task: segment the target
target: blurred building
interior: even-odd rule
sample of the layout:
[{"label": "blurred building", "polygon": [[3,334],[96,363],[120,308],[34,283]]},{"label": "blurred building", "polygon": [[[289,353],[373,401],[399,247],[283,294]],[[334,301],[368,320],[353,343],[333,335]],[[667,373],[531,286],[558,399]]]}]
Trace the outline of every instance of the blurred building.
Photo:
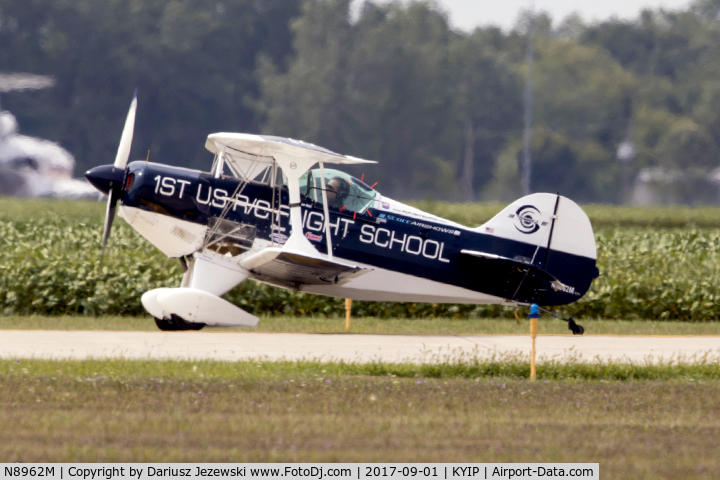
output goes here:
[{"label": "blurred building", "polygon": [[676,204],[693,205],[720,205],[720,167],[710,170],[695,168],[682,170],[668,169],[662,167],[642,168],[636,178],[632,189],[631,204],[643,206],[650,205]]}]

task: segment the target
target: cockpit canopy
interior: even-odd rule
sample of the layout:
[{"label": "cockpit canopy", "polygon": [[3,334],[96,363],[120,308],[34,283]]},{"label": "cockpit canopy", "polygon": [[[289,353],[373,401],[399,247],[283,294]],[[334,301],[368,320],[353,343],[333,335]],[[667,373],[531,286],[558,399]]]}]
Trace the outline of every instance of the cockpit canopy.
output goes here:
[{"label": "cockpit canopy", "polygon": [[[378,193],[360,180],[344,172],[329,168],[324,168],[324,182],[328,206],[342,212],[363,214],[374,205],[374,200],[378,197]],[[272,157],[253,154],[236,150],[225,152],[226,161],[218,167],[223,170],[228,169],[233,177],[240,179],[275,187],[286,185],[288,181],[282,170]],[[323,207],[321,168],[313,168],[300,177],[299,182],[300,193],[313,202],[316,206]],[[216,157],[212,170],[215,171],[218,166],[218,158]]]},{"label": "cockpit canopy", "polygon": [[[378,193],[360,180],[340,170],[324,168],[324,180],[328,206],[343,211],[362,213],[373,206]],[[300,192],[317,204],[322,205],[323,201],[322,190],[321,169],[317,168],[309,171],[304,175],[300,177]]]}]

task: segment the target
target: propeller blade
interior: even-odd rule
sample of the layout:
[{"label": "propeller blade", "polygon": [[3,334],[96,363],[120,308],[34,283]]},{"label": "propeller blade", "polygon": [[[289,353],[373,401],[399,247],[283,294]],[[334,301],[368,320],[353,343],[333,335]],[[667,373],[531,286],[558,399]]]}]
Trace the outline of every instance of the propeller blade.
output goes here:
[{"label": "propeller blade", "polygon": [[114,165],[114,167],[119,169],[124,170],[128,162],[133,135],[135,116],[137,105],[137,95],[138,91],[136,87],[134,95],[123,130]]},{"label": "propeller blade", "polygon": [[109,193],[103,235],[102,241],[101,258],[102,258],[104,254],[114,218],[116,213],[116,206],[118,198],[120,192],[114,189],[109,191]]}]

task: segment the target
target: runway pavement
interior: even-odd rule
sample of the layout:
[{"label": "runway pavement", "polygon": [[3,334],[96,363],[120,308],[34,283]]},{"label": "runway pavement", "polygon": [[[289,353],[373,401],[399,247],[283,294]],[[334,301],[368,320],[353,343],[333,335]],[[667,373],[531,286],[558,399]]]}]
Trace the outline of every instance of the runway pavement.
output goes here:
[{"label": "runway pavement", "polygon": [[[230,331],[224,332],[72,331],[22,330],[1,330],[0,335],[0,358],[76,359],[207,359],[229,361],[255,359],[278,360],[307,360],[361,362],[441,362],[452,360],[487,359],[493,357],[500,359],[521,356],[529,360],[531,341],[528,335],[388,335],[342,334],[264,333]],[[717,362],[720,357],[720,336],[659,336],[541,335],[536,340],[538,361],[614,361],[640,363],[656,363],[662,361],[693,361],[704,356]]]}]

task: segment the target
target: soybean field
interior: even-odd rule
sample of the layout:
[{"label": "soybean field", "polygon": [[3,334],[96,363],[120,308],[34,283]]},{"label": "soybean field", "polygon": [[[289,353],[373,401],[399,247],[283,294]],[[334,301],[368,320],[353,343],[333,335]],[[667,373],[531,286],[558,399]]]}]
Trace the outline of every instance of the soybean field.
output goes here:
[{"label": "soybean field", "polygon": [[[182,274],[179,262],[164,256],[121,220],[116,221],[106,255],[100,260],[100,249],[104,202],[41,200],[24,200],[1,198],[0,208],[0,308],[5,315],[140,315],[144,313],[140,301],[141,294],[153,288],[178,286]],[[603,319],[675,320],[701,322],[720,319],[720,254],[720,208],[657,207],[641,208],[590,205],[583,207],[590,217],[596,234],[600,275],[584,299],[563,308],[561,313]],[[336,317],[344,315],[344,300],[287,291],[252,282],[245,282],[226,295],[228,300],[257,315],[294,315]],[[451,305],[411,303],[353,302],[353,316],[385,318],[478,318],[512,316],[512,310],[493,306]],[[417,202],[417,207],[469,226],[479,225],[500,211],[503,204],[456,204],[437,202]]]}]

